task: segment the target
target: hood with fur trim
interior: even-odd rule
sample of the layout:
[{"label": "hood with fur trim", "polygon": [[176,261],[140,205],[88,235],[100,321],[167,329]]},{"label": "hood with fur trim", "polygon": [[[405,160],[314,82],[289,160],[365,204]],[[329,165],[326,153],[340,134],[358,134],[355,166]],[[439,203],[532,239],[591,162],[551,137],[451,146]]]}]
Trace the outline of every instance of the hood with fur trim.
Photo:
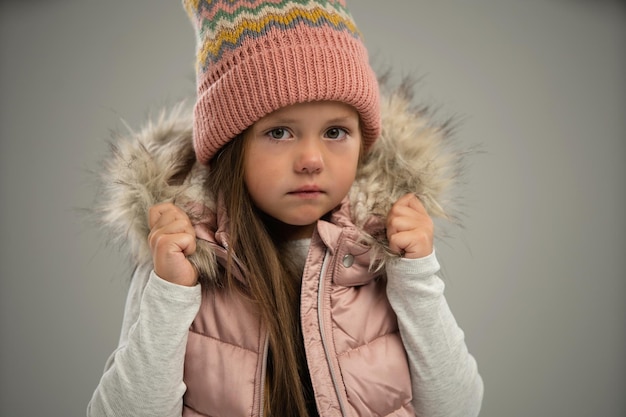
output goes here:
[{"label": "hood with fur trim", "polygon": [[[142,130],[117,137],[112,141],[110,154],[104,159],[101,174],[101,189],[95,211],[99,221],[116,242],[128,246],[133,262],[139,264],[152,261],[147,239],[149,232],[147,212],[150,206],[163,202],[172,202],[183,207],[201,205],[215,212],[216,202],[204,185],[210,178],[208,167],[196,162],[192,139],[192,111],[181,104],[146,124]],[[396,255],[389,252],[384,237],[368,235],[364,230],[365,223],[373,216],[385,218],[392,204],[405,193],[413,192],[419,197],[432,217],[456,220],[449,207],[449,190],[458,178],[461,167],[462,153],[451,148],[450,139],[450,123],[435,124],[426,109],[413,106],[410,86],[404,84],[395,90],[381,95],[382,132],[360,167],[355,181],[348,195],[352,220],[355,226],[363,231],[363,239],[380,253],[377,266],[381,266],[387,259]],[[215,278],[217,268],[214,251],[210,245],[199,241],[196,253],[189,258],[199,270],[201,275],[210,279]]]}]

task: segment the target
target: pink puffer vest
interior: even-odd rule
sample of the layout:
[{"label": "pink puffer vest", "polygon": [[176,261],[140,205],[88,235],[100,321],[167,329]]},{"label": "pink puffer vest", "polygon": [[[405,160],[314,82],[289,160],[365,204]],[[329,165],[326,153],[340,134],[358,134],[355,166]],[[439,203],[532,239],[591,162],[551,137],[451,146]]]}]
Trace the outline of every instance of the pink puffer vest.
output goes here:
[{"label": "pink puffer vest", "polygon": [[[347,220],[345,206],[333,216],[332,223],[320,220],[312,240],[303,275],[301,302],[301,319],[308,364],[320,416],[413,416],[410,374],[395,315],[387,301],[384,276],[369,271],[370,257],[368,248],[357,242],[358,232]],[[190,329],[185,361],[184,380],[187,386],[184,402],[183,416],[237,417],[242,416],[261,416],[263,408],[263,385],[267,351],[267,337],[254,306],[242,297],[225,289],[205,292],[199,312]]]}]

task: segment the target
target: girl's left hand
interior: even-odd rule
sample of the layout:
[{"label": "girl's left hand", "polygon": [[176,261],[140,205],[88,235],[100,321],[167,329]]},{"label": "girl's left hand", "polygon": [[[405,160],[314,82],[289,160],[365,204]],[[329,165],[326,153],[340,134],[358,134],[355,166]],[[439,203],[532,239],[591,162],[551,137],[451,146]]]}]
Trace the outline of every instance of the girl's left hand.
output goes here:
[{"label": "girl's left hand", "polygon": [[409,193],[397,200],[390,210],[387,219],[387,236],[391,250],[400,254],[405,258],[414,259],[425,257],[433,253],[434,227],[433,221],[426,211],[422,203],[415,194]]}]

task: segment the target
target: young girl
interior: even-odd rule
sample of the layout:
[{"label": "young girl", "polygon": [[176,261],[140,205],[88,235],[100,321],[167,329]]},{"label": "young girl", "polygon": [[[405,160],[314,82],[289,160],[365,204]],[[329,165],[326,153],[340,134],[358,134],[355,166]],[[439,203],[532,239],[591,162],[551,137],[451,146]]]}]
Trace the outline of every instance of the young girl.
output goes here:
[{"label": "young girl", "polygon": [[407,96],[399,92],[381,97],[364,45],[343,1],[185,0],[185,7],[197,29],[198,95],[191,121],[181,108],[118,145],[105,167],[106,201],[102,208],[105,222],[130,242],[137,266],[129,291],[118,349],[112,354],[88,407],[88,416],[477,416],[482,402],[482,379],[446,302],[433,245],[433,215],[445,217],[440,199],[450,177],[450,159],[441,152],[444,130],[427,124],[420,113],[412,111]]}]

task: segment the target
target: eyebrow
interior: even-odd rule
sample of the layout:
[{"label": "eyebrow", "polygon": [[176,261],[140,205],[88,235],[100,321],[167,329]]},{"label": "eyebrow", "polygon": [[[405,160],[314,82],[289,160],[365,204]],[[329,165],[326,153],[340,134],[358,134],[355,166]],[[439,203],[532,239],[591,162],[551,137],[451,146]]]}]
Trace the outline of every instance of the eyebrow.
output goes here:
[{"label": "eyebrow", "polygon": [[345,123],[354,121],[358,123],[359,120],[358,117],[354,117],[351,115],[347,115],[345,116],[341,116],[328,120],[329,124],[340,123]]}]

